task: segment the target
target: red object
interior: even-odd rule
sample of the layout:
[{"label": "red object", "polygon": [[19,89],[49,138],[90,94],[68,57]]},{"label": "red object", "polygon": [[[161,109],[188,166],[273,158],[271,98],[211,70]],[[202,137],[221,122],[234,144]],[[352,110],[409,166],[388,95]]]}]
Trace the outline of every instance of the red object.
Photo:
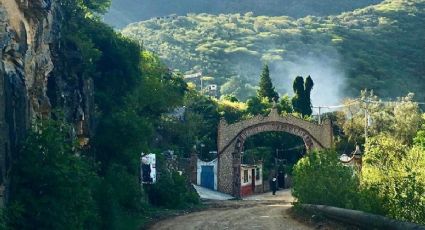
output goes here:
[{"label": "red object", "polygon": [[252,189],[252,185],[250,184],[246,184],[248,185],[241,186],[240,194],[242,197],[245,196],[252,195],[253,193]]}]

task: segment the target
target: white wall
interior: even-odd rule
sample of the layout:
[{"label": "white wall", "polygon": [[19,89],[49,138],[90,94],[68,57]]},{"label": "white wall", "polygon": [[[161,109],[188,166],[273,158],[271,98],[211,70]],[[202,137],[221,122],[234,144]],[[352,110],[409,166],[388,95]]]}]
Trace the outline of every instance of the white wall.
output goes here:
[{"label": "white wall", "polygon": [[214,174],[214,190],[217,190],[217,159],[212,160],[214,161],[207,162],[201,161],[199,158],[197,161],[197,184],[200,185],[201,183],[201,174],[202,166],[213,166]]},{"label": "white wall", "polygon": [[[241,178],[241,186],[243,186],[248,185],[252,183],[252,169],[254,169],[253,167],[241,166],[241,170],[240,172],[241,176],[240,180]],[[248,172],[248,178],[247,182],[244,182],[244,171],[247,170]]]},{"label": "white wall", "polygon": [[[252,183],[252,169],[255,169],[255,167],[247,166],[241,166],[241,182],[241,186],[244,186]],[[263,172],[262,171],[262,165],[258,165],[258,166],[260,169],[260,176],[259,180],[255,180],[255,185],[262,185],[263,182],[262,177]],[[248,181],[244,183],[244,170],[248,170]]]}]

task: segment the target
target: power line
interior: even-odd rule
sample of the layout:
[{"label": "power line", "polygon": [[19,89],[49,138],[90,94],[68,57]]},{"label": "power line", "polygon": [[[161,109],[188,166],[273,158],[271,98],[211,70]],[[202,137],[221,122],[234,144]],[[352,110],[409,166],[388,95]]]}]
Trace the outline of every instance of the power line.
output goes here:
[{"label": "power line", "polygon": [[347,104],[333,105],[326,105],[312,106],[312,108],[326,108],[330,109],[339,108],[350,106],[356,104],[357,104],[359,103],[359,99],[355,99],[355,100]]},{"label": "power line", "polygon": [[[356,99],[351,102],[347,104],[334,105],[326,106],[310,106],[313,108],[317,108],[318,110],[318,123],[321,124],[321,110],[322,108],[331,109],[335,109],[347,107],[363,102],[367,104],[371,103],[378,104],[395,104],[409,102],[419,105],[425,105],[425,102],[407,101],[370,101],[366,101],[358,99]],[[365,111],[366,117],[367,115],[367,111]]]},{"label": "power line", "polygon": [[[358,99],[354,100],[354,101],[347,104],[333,105],[326,105],[312,106],[312,108],[324,108],[331,109],[347,107],[352,105],[360,103],[360,100]],[[369,101],[364,103],[386,104],[397,104],[402,103],[409,102],[420,105],[425,105],[425,102],[407,101]]]}]

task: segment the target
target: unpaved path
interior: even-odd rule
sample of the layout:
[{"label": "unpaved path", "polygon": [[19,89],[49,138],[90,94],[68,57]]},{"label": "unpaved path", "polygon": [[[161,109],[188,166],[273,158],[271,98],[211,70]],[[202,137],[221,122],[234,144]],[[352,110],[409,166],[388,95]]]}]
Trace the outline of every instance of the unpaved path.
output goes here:
[{"label": "unpaved path", "polygon": [[150,229],[155,230],[163,230],[167,229],[178,230],[216,230],[227,229],[231,230],[236,229],[251,230],[268,229],[272,230],[277,229],[292,229],[296,230],[313,229],[312,227],[303,224],[291,218],[288,211],[291,206],[292,197],[289,191],[279,191],[275,197],[269,193],[262,195],[258,195],[250,197],[245,200],[237,201],[216,201],[211,204],[211,208],[207,210],[173,218],[161,221],[152,226]]}]

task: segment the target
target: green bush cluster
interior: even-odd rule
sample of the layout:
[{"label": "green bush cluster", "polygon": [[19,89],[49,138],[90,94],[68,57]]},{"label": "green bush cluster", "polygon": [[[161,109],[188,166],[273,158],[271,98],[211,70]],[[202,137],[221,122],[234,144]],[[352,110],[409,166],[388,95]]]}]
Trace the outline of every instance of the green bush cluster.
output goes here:
[{"label": "green bush cluster", "polygon": [[362,172],[361,183],[361,187],[368,190],[374,189],[382,204],[382,208],[384,213],[389,216],[396,219],[410,221],[418,223],[425,224],[425,149],[418,146],[409,146],[405,145],[399,140],[389,136],[384,135],[380,135],[370,139],[367,144]]},{"label": "green bush cluster", "polygon": [[187,177],[176,172],[165,172],[161,173],[160,179],[157,184],[149,185],[145,186],[149,197],[149,201],[154,205],[161,207],[175,209],[188,208],[194,205],[199,204],[199,197],[197,193],[187,180]]},{"label": "green bush cluster", "polygon": [[99,217],[97,211],[95,196],[95,190],[99,183],[94,162],[80,151],[73,142],[71,128],[58,121],[43,120],[33,127],[15,160],[12,169],[12,177],[10,187],[10,199],[7,208],[7,217],[8,227],[15,229],[89,229],[98,226]]},{"label": "green bush cluster", "polygon": [[353,169],[345,166],[339,162],[337,153],[334,151],[328,150],[330,151],[313,152],[301,159],[294,167],[293,172],[294,176],[293,195],[297,198],[298,202],[303,203],[324,205],[337,206],[337,207],[350,208],[354,206],[353,201],[353,197],[356,196],[359,182],[358,177]]},{"label": "green bush cluster", "polygon": [[355,209],[377,214],[385,215],[398,220],[414,222],[425,225],[425,149],[419,145],[409,146],[405,145],[399,140],[387,135],[378,135],[368,140],[363,160],[363,167],[360,174],[351,167],[345,166],[339,162],[337,152],[331,151],[314,152],[306,156],[297,163],[294,169],[294,181],[293,194],[300,203],[321,204],[351,209]]}]

